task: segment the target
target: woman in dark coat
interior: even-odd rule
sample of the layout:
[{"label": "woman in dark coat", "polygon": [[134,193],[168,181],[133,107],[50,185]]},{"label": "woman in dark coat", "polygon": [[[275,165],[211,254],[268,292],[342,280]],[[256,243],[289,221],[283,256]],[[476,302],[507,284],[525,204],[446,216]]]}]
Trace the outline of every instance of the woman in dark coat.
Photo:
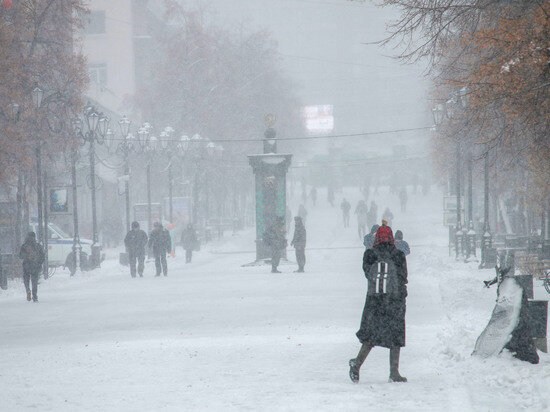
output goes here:
[{"label": "woman in dark coat", "polygon": [[363,269],[368,281],[368,290],[360,327],[357,336],[362,344],[360,351],[356,358],[350,360],[350,377],[354,383],[359,381],[359,371],[362,364],[374,346],[390,348],[390,382],[407,382],[406,378],[399,374],[399,363],[400,349],[405,346],[405,321],[407,286],[407,270],[405,254],[395,248],[393,234],[390,227],[384,223],[377,231],[373,248],[365,251],[363,259]]},{"label": "woman in dark coat", "polygon": [[198,241],[197,234],[192,224],[190,222],[182,233],[181,239],[181,243],[183,248],[186,252],[186,263],[191,263],[192,259],[192,253],[196,246]]}]

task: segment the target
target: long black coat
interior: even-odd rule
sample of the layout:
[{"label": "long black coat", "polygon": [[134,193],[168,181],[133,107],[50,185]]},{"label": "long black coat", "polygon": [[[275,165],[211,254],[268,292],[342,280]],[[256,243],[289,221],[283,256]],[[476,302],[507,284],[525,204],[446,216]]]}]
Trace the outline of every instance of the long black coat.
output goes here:
[{"label": "long black coat", "polygon": [[[363,259],[363,269],[368,280],[369,287],[359,330],[357,336],[361,343],[367,343],[373,346],[380,346],[388,348],[405,346],[405,321],[407,286],[407,268],[405,254],[398,250],[392,245],[385,243],[376,246],[365,251]],[[388,274],[387,284],[374,276],[371,269],[379,267],[379,262],[387,262]]]},{"label": "long black coat", "polygon": [[181,241],[182,247],[186,250],[192,250],[196,247],[197,243],[197,236],[196,231],[192,228],[187,227],[183,231],[181,237]]},{"label": "long black coat", "polygon": [[124,240],[125,246],[129,254],[137,256],[145,256],[145,247],[148,242],[148,238],[146,233],[142,230],[130,230],[127,234]]}]

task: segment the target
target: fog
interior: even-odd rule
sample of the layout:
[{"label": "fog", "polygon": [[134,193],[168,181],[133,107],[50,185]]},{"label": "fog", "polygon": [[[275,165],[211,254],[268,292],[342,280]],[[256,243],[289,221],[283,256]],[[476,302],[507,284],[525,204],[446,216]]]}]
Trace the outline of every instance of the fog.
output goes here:
[{"label": "fog", "polygon": [[2,339],[0,382],[4,395],[0,411],[242,411],[424,411],[547,410],[550,404],[547,339],[548,295],[550,291],[550,112],[547,54],[550,1],[516,2],[493,0],[144,0],[4,0],[0,2],[0,328]]}]

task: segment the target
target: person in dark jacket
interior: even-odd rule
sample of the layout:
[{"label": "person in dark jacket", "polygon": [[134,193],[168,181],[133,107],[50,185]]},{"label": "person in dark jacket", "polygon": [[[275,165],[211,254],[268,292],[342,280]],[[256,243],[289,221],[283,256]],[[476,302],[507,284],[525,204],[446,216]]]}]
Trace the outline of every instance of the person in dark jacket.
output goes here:
[{"label": "person in dark jacket", "polygon": [[301,218],[297,216],[293,219],[295,219],[295,229],[293,239],[291,242],[291,246],[294,246],[295,250],[296,257],[298,265],[298,269],[296,272],[300,273],[304,273],[304,268],[306,261],[305,253],[306,239],[306,230]]},{"label": "person in dark jacket", "polygon": [[371,228],[371,229],[370,233],[365,236],[363,242],[364,246],[368,249],[372,248],[374,244],[375,239],[375,235],[380,226],[376,224],[374,224]]},{"label": "person in dark jacket", "polygon": [[157,277],[161,275],[161,271],[167,277],[167,265],[166,254],[170,252],[171,248],[171,240],[169,232],[164,228],[160,222],[155,222],[153,231],[150,233],[149,238],[148,247],[152,248],[155,259],[156,273]]},{"label": "person in dark jacket", "polygon": [[145,256],[145,248],[148,242],[148,238],[145,231],[141,230],[138,222],[134,221],[131,225],[132,230],[128,232],[124,240],[124,242],[129,259],[131,277],[136,278],[136,262],[137,264],[137,272],[141,278],[143,277]]},{"label": "person in dark jacket", "polygon": [[27,235],[25,240],[20,249],[19,257],[23,260],[22,267],[23,265],[23,278],[27,296],[27,301],[31,301],[31,291],[30,284],[32,280],[32,299],[34,302],[38,302],[37,294],[38,282],[42,266],[45,260],[45,254],[43,248],[36,240],[36,236],[34,232],[29,232]]},{"label": "person in dark jacket", "polygon": [[285,237],[285,230],[284,219],[281,217],[277,217],[273,223],[264,234],[263,239],[265,244],[271,249],[272,257],[271,261],[272,267],[272,273],[281,273],[278,269],[282,252],[287,246],[287,241]]},{"label": "person in dark jacket", "polygon": [[183,248],[186,252],[186,263],[191,263],[192,259],[192,253],[196,246],[198,241],[197,234],[192,224],[190,222],[182,232],[181,239],[181,243]]},{"label": "person in dark jacket", "polygon": [[351,204],[344,198],[340,206],[342,210],[343,218],[344,228],[348,228],[349,227],[350,217]]},{"label": "person in dark jacket", "polygon": [[350,369],[349,374],[353,382],[359,382],[359,371],[364,361],[373,347],[378,346],[390,348],[390,382],[404,382],[408,381],[399,372],[399,359],[401,347],[405,346],[405,319],[407,288],[407,268],[405,255],[395,248],[393,235],[390,227],[384,224],[377,230],[373,248],[365,250],[363,261],[363,269],[368,282],[368,290],[360,327],[357,336],[362,345],[357,357],[349,361]]},{"label": "person in dark jacket", "polygon": [[408,242],[404,241],[403,238],[403,234],[401,230],[397,230],[395,233],[395,245],[397,249],[402,251],[405,255],[406,256],[410,254],[410,248]]}]

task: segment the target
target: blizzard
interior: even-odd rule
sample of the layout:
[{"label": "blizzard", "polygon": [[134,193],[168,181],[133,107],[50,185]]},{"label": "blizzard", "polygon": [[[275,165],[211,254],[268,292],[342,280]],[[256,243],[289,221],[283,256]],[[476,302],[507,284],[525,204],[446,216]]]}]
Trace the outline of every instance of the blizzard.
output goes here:
[{"label": "blizzard", "polygon": [[[442,225],[442,194],[433,186],[430,195],[409,194],[408,212],[400,213],[396,196],[390,195],[387,187],[381,187],[375,198],[380,210],[389,205],[395,216],[392,229],[401,229],[413,252],[408,256],[407,342],[401,353],[400,372],[410,380],[407,384],[389,383],[388,349],[375,348],[361,369],[361,382],[353,385],[348,376],[348,360],[356,355],[360,345],[356,335],[366,294],[366,280],[361,268],[363,249],[352,214],[351,228],[343,229],[340,207],[329,207],[325,193],[321,190],[316,208],[308,203],[308,237],[306,274],[292,273],[296,268],[293,249],[288,249],[289,262],[280,265],[281,274],[270,274],[270,266],[242,266],[254,260],[254,233],[251,228],[207,245],[187,264],[180,248],[175,258],[168,260],[168,277],[154,278],[154,261],[146,264],[145,277],[132,279],[127,268],[118,264],[118,250],[109,250],[100,269],[70,277],[68,271],[58,270],[53,277],[40,283],[40,303],[26,303],[23,285],[14,280],[0,302],[2,317],[2,348],[0,378],[3,395],[0,410],[83,411],[282,410],[303,411],[428,410],[463,411],[548,410],[550,405],[550,357],[542,352],[539,366],[519,361],[506,352],[487,360],[471,356],[475,342],[487,323],[496,299],[496,288],[484,289],[482,281],[494,277],[494,269],[478,270],[476,261],[465,263],[449,257],[447,229]],[[355,206],[361,195],[355,188],[344,188],[343,194],[337,194],[336,205],[345,197]],[[536,283],[535,298],[544,298],[544,290]],[[298,197],[290,198],[291,210],[297,211]]]}]

